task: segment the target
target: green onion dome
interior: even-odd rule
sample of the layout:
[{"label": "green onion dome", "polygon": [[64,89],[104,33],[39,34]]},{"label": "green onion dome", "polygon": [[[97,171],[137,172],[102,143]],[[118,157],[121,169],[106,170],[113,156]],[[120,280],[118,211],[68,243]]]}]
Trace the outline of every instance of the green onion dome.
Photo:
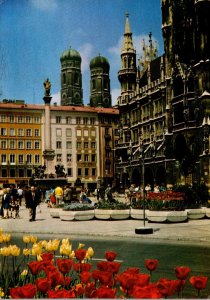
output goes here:
[{"label": "green onion dome", "polygon": [[60,58],[60,60],[61,62],[67,60],[76,60],[80,62],[81,62],[81,57],[78,51],[70,48],[69,50],[64,51]]},{"label": "green onion dome", "polygon": [[107,68],[109,71],[110,65],[108,61],[105,57],[98,55],[100,56],[98,56],[94,58],[90,61],[90,69],[101,67],[99,68]]}]

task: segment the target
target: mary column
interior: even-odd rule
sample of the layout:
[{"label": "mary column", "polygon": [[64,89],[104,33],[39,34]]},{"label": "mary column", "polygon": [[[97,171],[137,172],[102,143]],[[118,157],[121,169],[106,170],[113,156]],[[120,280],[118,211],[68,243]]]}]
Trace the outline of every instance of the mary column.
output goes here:
[{"label": "mary column", "polygon": [[44,147],[43,156],[45,161],[46,169],[46,173],[48,177],[49,175],[50,174],[54,174],[55,170],[53,161],[55,156],[55,152],[52,148],[51,143],[51,127],[50,108],[50,104],[52,97],[50,96],[50,92],[51,84],[48,78],[47,78],[43,84],[45,88],[45,95],[43,98],[45,105],[45,110],[44,127],[45,143]]}]

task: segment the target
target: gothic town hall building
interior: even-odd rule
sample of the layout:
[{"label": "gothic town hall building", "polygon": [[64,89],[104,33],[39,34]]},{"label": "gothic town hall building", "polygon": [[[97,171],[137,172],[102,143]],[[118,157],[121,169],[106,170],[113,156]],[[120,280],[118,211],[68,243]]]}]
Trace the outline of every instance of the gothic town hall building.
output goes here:
[{"label": "gothic town hall building", "polygon": [[149,183],[153,186],[157,184],[171,185],[198,182],[205,182],[209,185],[209,137],[210,115],[210,25],[210,0],[162,0],[162,32],[164,43],[164,54],[158,57],[156,48],[153,44],[151,33],[149,37],[149,47],[143,45],[144,55],[142,60],[137,63],[136,52],[134,48],[128,13],[126,19],[123,46],[121,50],[121,68],[118,73],[118,77],[121,84],[121,94],[118,100],[118,106],[120,113],[120,136],[118,145],[115,150],[116,160],[115,170],[118,183],[125,187],[133,183],[140,185],[144,179],[145,184]]}]

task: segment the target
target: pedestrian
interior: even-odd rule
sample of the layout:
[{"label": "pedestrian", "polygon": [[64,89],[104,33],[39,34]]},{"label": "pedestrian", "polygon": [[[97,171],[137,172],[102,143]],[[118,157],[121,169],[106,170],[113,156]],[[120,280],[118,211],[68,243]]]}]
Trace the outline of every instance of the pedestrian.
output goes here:
[{"label": "pedestrian", "polygon": [[3,205],[2,200],[3,202],[3,197],[4,193],[3,188],[0,187],[0,216],[3,217]]},{"label": "pedestrian", "polygon": [[26,190],[25,198],[26,204],[26,208],[29,208],[29,214],[30,218],[29,221],[35,221],[36,219],[36,209],[37,207],[40,203],[41,199],[40,195],[41,195],[39,191],[33,186],[31,186],[31,189],[27,191]]},{"label": "pedestrian", "polygon": [[19,204],[21,207],[23,195],[23,189],[19,186],[17,190],[17,192]]},{"label": "pedestrian", "polygon": [[56,199],[56,204],[61,204],[63,200],[63,189],[59,186],[57,186],[54,191]]},{"label": "pedestrian", "polygon": [[9,210],[11,199],[11,197],[9,193],[9,189],[6,188],[2,191],[4,191],[3,198],[2,197],[3,211],[3,219],[5,219],[9,218]]}]

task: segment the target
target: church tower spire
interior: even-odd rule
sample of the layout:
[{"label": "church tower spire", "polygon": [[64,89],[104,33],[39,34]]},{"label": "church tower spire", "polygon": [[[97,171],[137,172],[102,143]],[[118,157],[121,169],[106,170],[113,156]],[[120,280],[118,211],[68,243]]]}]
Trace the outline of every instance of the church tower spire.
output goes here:
[{"label": "church tower spire", "polygon": [[[123,46],[121,50],[121,69],[118,73],[118,78],[121,84],[121,96],[126,99],[127,98],[128,99],[129,98],[125,96],[131,92],[134,92],[136,88],[136,75],[137,71],[136,64],[136,50],[134,49],[132,37],[132,33],[130,29],[129,19],[129,15],[127,12],[125,15],[126,17],[125,28]],[[127,101],[129,100],[124,100]]]}]

